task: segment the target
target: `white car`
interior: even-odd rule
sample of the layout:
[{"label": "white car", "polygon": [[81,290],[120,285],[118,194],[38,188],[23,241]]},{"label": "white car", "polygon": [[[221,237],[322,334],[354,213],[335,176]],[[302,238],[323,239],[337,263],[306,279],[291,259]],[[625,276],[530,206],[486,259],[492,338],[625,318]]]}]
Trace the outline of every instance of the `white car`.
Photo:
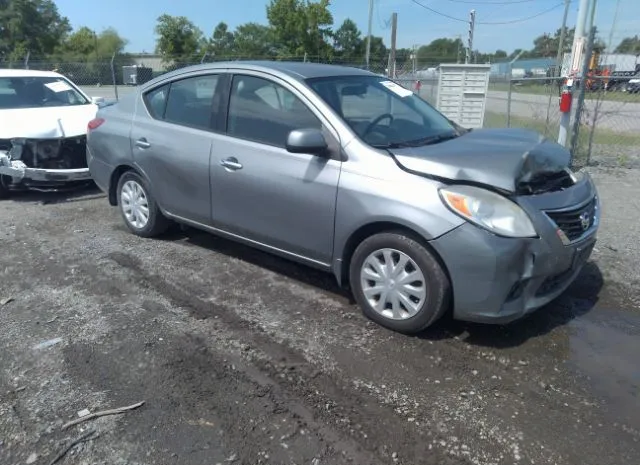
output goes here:
[{"label": "white car", "polygon": [[24,70],[0,69],[0,198],[7,197],[11,189],[20,187],[46,189],[59,187],[73,181],[85,181],[91,179],[86,160],[86,141],[87,125],[95,116],[100,104],[105,99],[89,97],[67,78],[55,72]]}]

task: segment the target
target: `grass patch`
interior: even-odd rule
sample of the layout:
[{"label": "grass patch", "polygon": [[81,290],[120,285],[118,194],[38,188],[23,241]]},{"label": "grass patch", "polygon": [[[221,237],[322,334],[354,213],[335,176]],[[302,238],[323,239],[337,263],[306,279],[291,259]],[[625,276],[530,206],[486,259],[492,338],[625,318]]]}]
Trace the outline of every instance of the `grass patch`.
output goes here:
[{"label": "grass patch", "polygon": [[[559,92],[557,84],[526,84],[522,85],[512,85],[512,94],[519,94],[542,95],[548,96],[550,95],[559,96]],[[601,99],[605,101],[609,101],[635,103],[640,103],[640,94],[631,94],[624,92],[617,91],[604,93],[600,92],[585,92],[585,100],[596,100]],[[489,83],[489,91],[496,91],[509,92],[509,83]]]},{"label": "grass patch", "polygon": [[[600,128],[596,127],[593,142],[594,144],[605,145],[628,146],[640,146],[640,134],[630,133],[620,133],[607,128]],[[511,127],[516,127],[534,130],[543,134],[547,137],[553,140],[557,139],[559,129],[557,121],[551,120],[547,126],[545,120],[541,119],[531,118],[516,116],[511,116]],[[484,128],[496,128],[507,127],[507,121],[506,114],[491,112],[485,112]],[[583,127],[579,134],[578,145],[587,145],[590,127]]]}]

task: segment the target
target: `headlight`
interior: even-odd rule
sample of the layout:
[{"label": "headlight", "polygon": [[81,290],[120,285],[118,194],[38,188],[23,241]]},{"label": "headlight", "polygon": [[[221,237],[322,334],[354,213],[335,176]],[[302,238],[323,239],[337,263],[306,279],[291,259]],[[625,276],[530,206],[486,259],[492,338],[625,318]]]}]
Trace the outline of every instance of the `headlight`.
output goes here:
[{"label": "headlight", "polygon": [[439,189],[442,200],[452,211],[465,219],[498,235],[510,237],[537,237],[536,231],[529,217],[521,207],[509,199],[485,189],[463,185]]}]

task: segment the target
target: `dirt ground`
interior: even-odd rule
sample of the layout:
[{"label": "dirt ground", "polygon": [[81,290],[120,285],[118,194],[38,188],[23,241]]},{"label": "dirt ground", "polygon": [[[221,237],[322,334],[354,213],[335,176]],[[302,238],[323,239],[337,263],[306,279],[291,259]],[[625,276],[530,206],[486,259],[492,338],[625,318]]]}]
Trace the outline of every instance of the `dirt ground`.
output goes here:
[{"label": "dirt ground", "polygon": [[[571,289],[556,302],[521,321],[505,327],[466,324],[446,319],[416,338],[392,333],[366,320],[329,276],[194,230],[176,231],[161,240],[140,240],[126,231],[118,213],[97,190],[68,194],[21,193],[0,204],[0,464],[49,464],[72,441],[95,429],[95,434],[69,451],[58,463],[86,465],[208,464],[498,464],[615,465],[640,463],[640,341],[639,278],[640,268],[639,171],[593,169],[604,205],[602,229],[594,258]],[[90,420],[63,430],[61,426],[86,408],[92,412],[143,402],[143,406],[127,413]]]}]

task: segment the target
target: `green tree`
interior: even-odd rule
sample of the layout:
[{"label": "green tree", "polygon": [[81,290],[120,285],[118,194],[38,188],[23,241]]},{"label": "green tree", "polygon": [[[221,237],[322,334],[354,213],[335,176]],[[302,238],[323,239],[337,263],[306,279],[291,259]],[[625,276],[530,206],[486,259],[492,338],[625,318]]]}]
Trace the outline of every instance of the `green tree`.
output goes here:
[{"label": "green tree", "polygon": [[[112,78],[110,62],[113,55],[116,54],[114,65],[116,69],[131,63],[130,57],[122,53],[127,43],[126,39],[122,38],[115,29],[111,28],[106,29],[99,34],[86,27],[81,27],[70,35],[58,48],[52,59],[54,67],[77,82],[82,85],[91,85],[99,83],[112,83]],[[116,73],[116,78],[120,77],[121,73]]]},{"label": "green tree", "polygon": [[[555,58],[557,56],[562,28],[558,28],[553,35],[546,33],[534,39],[534,46],[528,55],[531,57],[542,57]],[[571,52],[575,33],[575,28],[566,29],[563,45],[563,53]]]},{"label": "green tree", "polygon": [[306,20],[304,12],[304,4],[299,0],[271,0],[267,8],[267,17],[270,25],[274,32],[274,37],[278,50],[278,55],[297,55],[304,54],[304,43],[302,38],[306,29]]},{"label": "green tree", "polygon": [[0,60],[5,60],[10,62],[21,59],[29,52],[31,56],[40,59],[53,53],[71,30],[70,24],[67,18],[60,15],[56,5],[52,0],[3,0],[0,4]]},{"label": "green tree", "polygon": [[426,45],[420,47],[417,52],[417,60],[420,67],[435,65],[441,63],[454,63],[458,61],[458,59],[463,60],[465,49],[461,39],[439,38]]},{"label": "green tree", "polygon": [[223,57],[231,55],[234,49],[234,43],[235,37],[234,32],[228,30],[228,25],[224,22],[220,22],[215,28],[209,43],[208,51],[218,57]]},{"label": "green tree", "polygon": [[59,47],[65,59],[78,60],[83,60],[83,61],[91,56],[96,57],[98,54],[98,41],[97,34],[91,29],[87,27],[81,27],[70,35]]},{"label": "green tree", "polygon": [[362,58],[363,54],[363,41],[361,37],[361,33],[356,24],[350,19],[345,19],[341,26],[334,32],[334,45],[336,56],[345,62],[352,61],[356,58]]},{"label": "green tree", "polygon": [[330,0],[321,0],[314,2],[307,0],[305,13],[306,19],[306,31],[304,43],[305,52],[315,55],[320,59],[332,59],[334,49],[332,45],[333,34],[332,29],[333,21],[333,17],[329,10]]},{"label": "green tree", "polygon": [[640,39],[638,35],[631,37],[627,37],[622,40],[619,45],[615,48],[614,53],[640,55]]},{"label": "green tree", "polygon": [[506,51],[499,49],[493,54],[496,61],[497,60],[502,60],[506,59],[508,55]]},{"label": "green tree", "polygon": [[111,58],[113,54],[121,54],[127,44],[127,40],[121,37],[115,29],[111,28],[107,28],[98,34],[93,30],[87,27],[82,27],[75,31],[60,45],[56,51],[56,56],[60,59],[64,60],[85,61],[107,60]]},{"label": "green tree", "polygon": [[271,0],[266,8],[268,21],[273,31],[274,39],[278,49],[278,56],[300,56],[306,54],[323,59],[330,58],[334,52],[330,42],[332,34],[331,29],[333,18],[329,10],[330,0],[320,0],[316,2],[309,0]]},{"label": "green tree", "polygon": [[506,61],[510,61],[514,59],[520,54],[519,60],[520,59],[524,59],[531,58],[533,57],[530,52],[522,49],[516,49],[508,56]]},{"label": "green tree", "polygon": [[122,54],[122,53],[128,42],[128,40],[120,36],[118,32],[113,28],[107,28],[98,35],[98,57],[108,57],[114,54]]},{"label": "green tree", "polygon": [[[370,46],[370,57],[371,61],[378,60],[387,60],[389,51],[385,45],[382,37],[372,36]],[[364,46],[366,46],[366,39],[364,42]]]},{"label": "green tree", "polygon": [[247,23],[237,27],[234,33],[234,50],[240,57],[249,58],[268,58],[274,56],[276,48],[273,43],[273,32],[269,27],[256,23]]},{"label": "green tree", "polygon": [[168,63],[184,63],[193,62],[195,58],[202,50],[204,42],[202,31],[184,16],[174,16],[163,14],[157,20],[157,24],[155,28],[155,32],[158,37],[156,44],[156,52],[162,56],[163,62]]}]

